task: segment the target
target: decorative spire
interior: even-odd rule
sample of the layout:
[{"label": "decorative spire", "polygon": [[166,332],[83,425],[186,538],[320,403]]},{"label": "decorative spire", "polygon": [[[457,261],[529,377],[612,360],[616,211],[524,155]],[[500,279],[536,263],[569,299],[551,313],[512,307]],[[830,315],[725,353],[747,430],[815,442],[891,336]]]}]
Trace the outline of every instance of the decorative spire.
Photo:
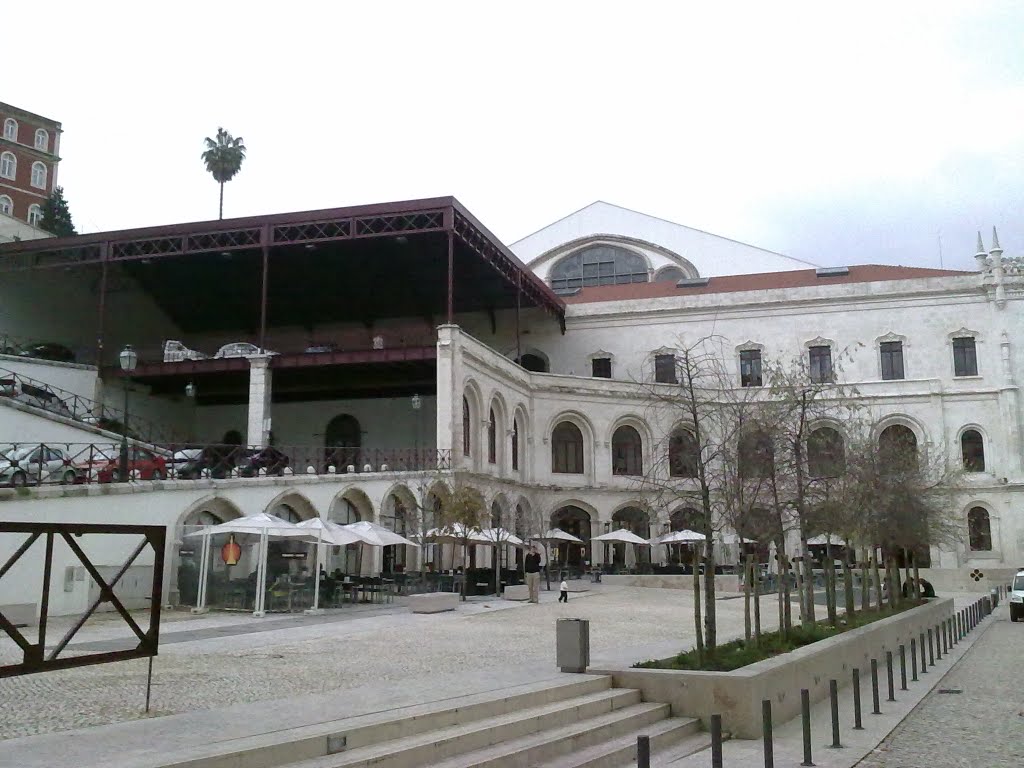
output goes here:
[{"label": "decorative spire", "polygon": [[987,252],[984,246],[983,242],[982,237],[979,230],[977,234],[977,246],[976,255],[987,255]]},{"label": "decorative spire", "polygon": [[997,253],[1001,254],[1002,250],[999,243],[996,228],[997,227],[993,226],[992,233],[992,241],[993,243],[991,251],[993,253]]},{"label": "decorative spire", "polygon": [[980,231],[978,231],[977,238],[977,250],[975,256],[978,271],[983,274],[988,273],[988,255],[985,249]]}]

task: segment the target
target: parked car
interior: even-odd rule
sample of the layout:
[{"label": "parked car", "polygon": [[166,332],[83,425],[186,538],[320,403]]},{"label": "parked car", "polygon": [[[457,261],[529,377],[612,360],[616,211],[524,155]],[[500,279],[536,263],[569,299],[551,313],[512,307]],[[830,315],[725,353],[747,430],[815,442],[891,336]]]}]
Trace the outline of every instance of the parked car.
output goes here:
[{"label": "parked car", "polygon": [[180,479],[200,479],[205,471],[209,471],[211,478],[222,479],[230,476],[242,451],[239,445],[216,445],[203,448],[198,457],[187,462],[179,467],[177,473]]},{"label": "parked car", "polygon": [[1020,570],[1016,574],[1011,585],[1011,589],[1009,597],[1009,605],[1010,621],[1016,622],[1024,618],[1024,570]]},{"label": "parked car", "polygon": [[266,470],[267,475],[281,476],[289,463],[289,457],[272,446],[257,450],[248,450],[241,453],[238,457],[236,464],[240,477],[251,477],[258,476],[261,470]]},{"label": "parked car", "polygon": [[12,448],[0,455],[0,485],[8,485],[14,487],[24,487],[30,484],[47,483],[75,483],[80,474],[73,465],[71,457],[62,449],[36,444]]},{"label": "parked car", "polygon": [[76,358],[74,352],[61,344],[49,342],[50,343],[40,343],[22,347],[17,356],[73,363]]},{"label": "parked car", "polygon": [[98,472],[119,457],[119,446],[115,444],[93,444],[73,457],[73,466],[78,472],[77,482],[81,483],[98,480]]},{"label": "parked car", "polygon": [[[167,478],[167,466],[166,459],[142,448],[132,446],[129,450],[128,463],[129,477],[137,471],[141,480],[161,480]],[[111,458],[97,473],[97,480],[101,483],[119,482],[121,480],[120,455]]]}]

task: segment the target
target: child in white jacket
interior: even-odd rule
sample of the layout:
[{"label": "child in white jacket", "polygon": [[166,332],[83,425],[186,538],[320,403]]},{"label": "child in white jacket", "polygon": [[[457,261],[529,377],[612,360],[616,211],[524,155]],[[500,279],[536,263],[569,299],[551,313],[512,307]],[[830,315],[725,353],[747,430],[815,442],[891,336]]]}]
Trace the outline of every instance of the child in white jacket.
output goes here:
[{"label": "child in white jacket", "polygon": [[567,583],[564,579],[560,585],[560,593],[559,602],[563,602],[567,603],[568,599],[568,587]]}]

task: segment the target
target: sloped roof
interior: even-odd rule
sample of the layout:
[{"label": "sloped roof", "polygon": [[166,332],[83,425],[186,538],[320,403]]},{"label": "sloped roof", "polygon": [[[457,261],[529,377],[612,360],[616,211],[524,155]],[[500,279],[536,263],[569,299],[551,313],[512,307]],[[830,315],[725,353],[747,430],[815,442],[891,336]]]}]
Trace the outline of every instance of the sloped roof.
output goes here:
[{"label": "sloped roof", "polygon": [[819,277],[814,269],[798,270],[712,277],[706,286],[678,287],[674,281],[653,282],[587,287],[582,288],[578,294],[563,297],[567,304],[581,304],[599,302],[661,298],[665,297],[808,287],[835,284],[877,282],[934,277],[971,275],[975,273],[964,271],[928,268],[867,264],[849,267],[849,273],[844,275]]}]

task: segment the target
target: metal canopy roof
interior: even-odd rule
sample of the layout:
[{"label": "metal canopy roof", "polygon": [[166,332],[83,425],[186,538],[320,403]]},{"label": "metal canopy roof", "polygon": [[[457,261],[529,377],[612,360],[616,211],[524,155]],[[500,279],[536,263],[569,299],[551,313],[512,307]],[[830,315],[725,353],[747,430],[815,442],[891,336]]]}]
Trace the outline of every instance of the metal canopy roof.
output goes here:
[{"label": "metal canopy roof", "polygon": [[0,273],[98,265],[105,271],[114,264],[134,278],[185,333],[259,328],[287,325],[310,325],[329,322],[371,322],[380,318],[417,317],[441,323],[455,312],[489,311],[534,306],[549,312],[564,327],[564,303],[453,197],[439,198],[127,230],[0,245]]}]

